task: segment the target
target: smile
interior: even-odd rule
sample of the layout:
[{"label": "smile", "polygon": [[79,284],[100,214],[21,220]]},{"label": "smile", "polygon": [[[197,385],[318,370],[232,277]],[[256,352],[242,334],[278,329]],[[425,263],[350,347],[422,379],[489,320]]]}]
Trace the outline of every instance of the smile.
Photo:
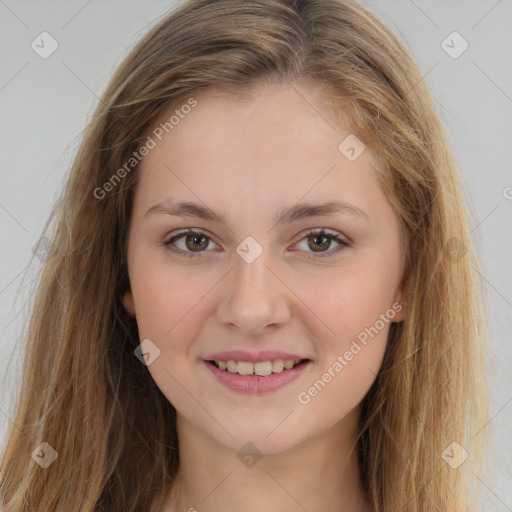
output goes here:
[{"label": "smile", "polygon": [[225,361],[211,361],[219,369],[230,373],[249,376],[258,376],[263,377],[289,370],[290,370],[305,360],[290,360],[277,359],[275,360],[271,360],[252,363],[254,362],[229,360]]},{"label": "smile", "polygon": [[275,359],[264,361],[253,362],[245,361],[238,361],[229,359],[225,361],[224,360],[204,360],[203,363],[219,384],[236,392],[252,394],[261,394],[276,391],[290,383],[296,379],[306,371],[313,363],[310,359],[288,360]]}]

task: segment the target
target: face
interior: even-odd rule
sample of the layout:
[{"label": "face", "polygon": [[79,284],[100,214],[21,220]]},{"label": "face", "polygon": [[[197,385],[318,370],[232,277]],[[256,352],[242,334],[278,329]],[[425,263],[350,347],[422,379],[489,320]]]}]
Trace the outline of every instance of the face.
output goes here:
[{"label": "face", "polygon": [[[367,147],[364,151],[342,120],[335,124],[322,113],[322,95],[316,88],[270,84],[258,86],[250,100],[242,102],[213,89],[194,97],[198,103],[161,139],[144,158],[140,167],[141,177],[135,196],[129,235],[128,264],[131,291],[124,296],[126,307],[136,318],[145,353],[149,353],[147,371],[178,412],[178,429],[185,425],[234,450],[251,441],[262,453],[277,453],[338,428],[355,411],[372,384],[382,364],[390,323],[403,320],[401,277],[401,244],[398,220],[378,183],[378,161]],[[180,207],[179,203],[193,203],[198,206]],[[318,207],[336,202],[337,208]]]}]

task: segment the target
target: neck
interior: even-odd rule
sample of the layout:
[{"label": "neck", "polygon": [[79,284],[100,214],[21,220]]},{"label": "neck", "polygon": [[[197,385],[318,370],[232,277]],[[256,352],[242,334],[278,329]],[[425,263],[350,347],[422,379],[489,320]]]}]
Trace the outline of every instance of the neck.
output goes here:
[{"label": "neck", "polygon": [[177,421],[180,455],[180,466],[172,492],[167,503],[166,512],[182,511],[223,512],[228,509],[254,512],[265,510],[323,512],[327,511],[348,512],[367,512],[371,510],[363,495],[363,489],[360,479],[357,452],[353,449],[359,410],[355,409],[340,422],[319,436],[305,441],[284,452],[263,454],[259,459],[241,461],[236,451],[219,444],[189,423],[179,415]]}]

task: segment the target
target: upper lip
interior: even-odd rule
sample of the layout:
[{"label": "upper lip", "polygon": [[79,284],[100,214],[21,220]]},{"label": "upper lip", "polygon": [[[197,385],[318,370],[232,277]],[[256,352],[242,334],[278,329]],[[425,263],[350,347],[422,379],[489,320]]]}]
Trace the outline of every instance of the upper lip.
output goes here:
[{"label": "upper lip", "polygon": [[258,362],[278,360],[298,360],[309,359],[303,356],[293,353],[284,352],[276,350],[271,350],[256,352],[250,352],[242,350],[234,350],[230,351],[226,351],[215,353],[204,358],[206,361],[226,361],[230,360],[256,363]]}]

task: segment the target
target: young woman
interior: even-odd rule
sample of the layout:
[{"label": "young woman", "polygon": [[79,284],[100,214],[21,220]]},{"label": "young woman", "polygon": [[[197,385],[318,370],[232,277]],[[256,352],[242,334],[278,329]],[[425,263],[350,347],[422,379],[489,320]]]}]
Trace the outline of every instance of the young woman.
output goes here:
[{"label": "young woman", "polygon": [[102,98],[76,158],[65,192],[53,213],[52,248],[45,263],[31,320],[19,401],[1,464],[0,495],[4,511],[226,511],[447,512],[479,509],[478,482],[487,432],[488,398],[485,375],[486,337],[484,304],[471,267],[482,270],[470,238],[459,172],[421,72],[397,37],[373,14],[352,1],[230,0],[188,0],[152,29],[120,66]]}]

